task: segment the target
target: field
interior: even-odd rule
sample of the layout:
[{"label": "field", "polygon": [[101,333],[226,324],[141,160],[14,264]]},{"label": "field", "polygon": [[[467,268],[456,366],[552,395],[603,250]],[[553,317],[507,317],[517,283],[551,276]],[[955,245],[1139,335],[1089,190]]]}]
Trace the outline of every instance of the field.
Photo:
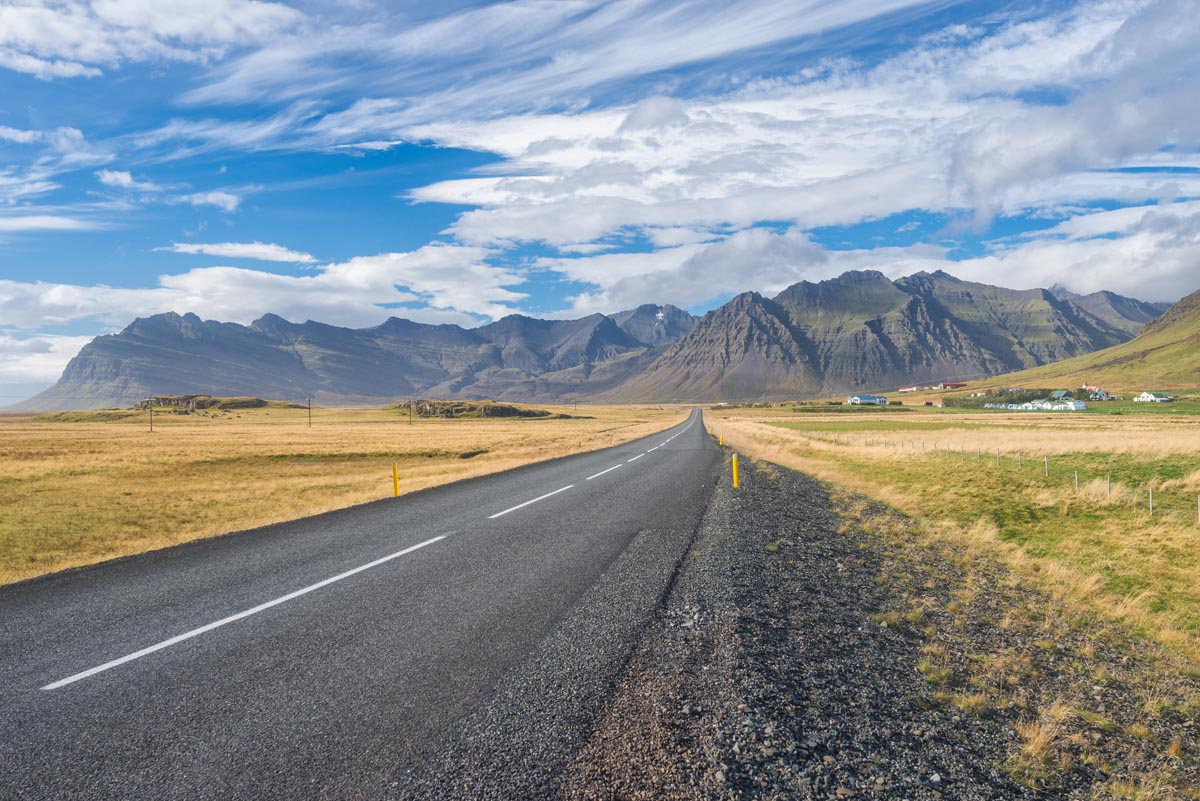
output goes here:
[{"label": "field", "polygon": [[571,453],[607,447],[681,422],[687,411],[649,407],[543,407],[554,414],[573,415],[568,419],[478,418],[409,420],[406,409],[313,409],[310,429],[307,409],[274,405],[255,409],[205,409],[189,414],[154,414],[154,432],[150,432],[147,412],[75,413],[37,418],[26,415],[0,415],[0,584],[199,538],[301,517],[392,495],[392,463],[398,463],[401,493]]},{"label": "field", "polygon": [[1092,799],[1200,799],[1200,744],[1193,727],[1200,710],[1200,417],[1184,414],[977,413],[922,408],[903,413],[822,413],[763,408],[711,410],[708,427],[738,453],[795,468],[829,481],[845,528],[869,532],[885,563],[874,580],[896,593],[874,622],[906,633],[922,643],[919,671],[929,684],[927,703],[960,715],[1003,718],[1013,727],[1009,756],[999,767],[1022,784],[1057,798],[1072,783],[1083,783]]},{"label": "field", "polygon": [[781,409],[709,411],[709,428],[746,454],[800,469],[883,502],[927,524],[931,535],[974,549],[986,549],[1027,574],[1073,608],[1093,610],[1200,661],[1200,418],[1185,414],[1110,416],[1055,413],[974,413],[920,409],[908,414],[795,414]]}]

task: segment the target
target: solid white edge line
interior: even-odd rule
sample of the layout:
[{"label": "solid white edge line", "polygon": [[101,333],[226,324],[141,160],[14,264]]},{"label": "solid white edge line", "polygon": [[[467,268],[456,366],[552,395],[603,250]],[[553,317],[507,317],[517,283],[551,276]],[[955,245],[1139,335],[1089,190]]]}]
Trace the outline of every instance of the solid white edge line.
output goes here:
[{"label": "solid white edge line", "polygon": [[160,642],[156,644],[111,661],[44,686],[40,690],[54,690],[129,662],[258,613],[397,558],[444,539],[444,534],[407,548],[259,605]]},{"label": "solid white edge line", "polygon": [[642,453],[644,454],[640,454],[628,460],[627,459],[627,463],[635,461],[641,458],[646,454]]},{"label": "solid white edge line", "polygon": [[573,488],[574,484],[571,484],[533,499],[529,500],[498,513],[490,515],[488,519],[494,519],[502,516],[557,494]]},{"label": "solid white edge line", "polygon": [[620,463],[614,466],[588,477],[584,480],[591,480],[614,470],[622,466]]}]

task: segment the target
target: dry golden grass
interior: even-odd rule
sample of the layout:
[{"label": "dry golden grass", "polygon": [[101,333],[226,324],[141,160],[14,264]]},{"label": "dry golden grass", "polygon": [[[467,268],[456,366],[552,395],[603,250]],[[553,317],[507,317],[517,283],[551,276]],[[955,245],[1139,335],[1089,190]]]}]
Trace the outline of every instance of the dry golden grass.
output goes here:
[{"label": "dry golden grass", "polygon": [[[708,426],[729,445],[755,458],[793,467],[893,506],[919,521],[925,534],[965,552],[994,555],[1074,610],[1096,611],[1130,631],[1149,636],[1200,663],[1200,536],[1196,497],[1200,487],[1200,420],[1193,416],[1059,417],[919,413],[860,415],[785,415],[774,410],[736,410],[708,412]],[[1148,487],[1155,487],[1156,512],[1151,518],[1146,503]],[[1052,477],[1042,476],[1042,457],[1051,457]],[[1073,489],[1073,470],[1080,469],[1080,490]],[[1097,477],[1111,471],[1115,476],[1110,497],[1107,477]],[[995,448],[1002,450],[1002,468],[995,467]],[[1018,451],[1025,460],[1024,470],[1015,467]]]},{"label": "dry golden grass", "polygon": [[589,407],[584,409],[542,407],[582,416],[575,419],[502,419],[418,420],[412,425],[401,412],[365,409],[313,409],[313,428],[307,426],[307,411],[273,408],[212,415],[156,415],[153,434],[140,418],[111,422],[49,423],[18,415],[0,415],[0,583],[200,538],[305,516],[392,495],[391,463],[399,464],[401,493],[492,472],[558,456],[618,444],[679,423],[687,412],[673,407]]}]

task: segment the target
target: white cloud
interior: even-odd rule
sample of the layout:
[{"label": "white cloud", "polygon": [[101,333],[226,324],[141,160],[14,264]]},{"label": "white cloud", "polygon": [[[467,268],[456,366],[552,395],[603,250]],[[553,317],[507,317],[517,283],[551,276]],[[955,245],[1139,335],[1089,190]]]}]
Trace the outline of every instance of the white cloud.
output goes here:
[{"label": "white cloud", "polygon": [[27,144],[35,142],[42,138],[42,131],[16,129],[6,126],[0,125],[0,140],[23,144]]},{"label": "white cloud", "polygon": [[310,275],[295,276],[227,266],[201,268],[160,276],[157,287],[133,288],[0,280],[0,318],[10,325],[29,329],[90,319],[121,327],[136,317],[168,311],[193,311],[208,318],[247,323],[269,311],[296,320],[312,319],[355,327],[377,323],[393,315],[428,322],[454,322],[471,325],[481,316],[496,317],[514,312],[510,304],[526,296],[509,288],[525,281],[521,274],[484,263],[490,252],[479,248],[432,244],[413,251],[355,258],[347,262],[322,266]]},{"label": "white cloud", "polygon": [[19,214],[10,216],[0,215],[0,232],[51,231],[69,231],[92,230],[100,227],[97,223],[81,219],[57,215],[35,214]]},{"label": "white cloud", "polygon": [[149,181],[138,181],[133,178],[130,172],[103,169],[96,172],[97,179],[103,184],[111,187],[142,192],[158,192],[163,190],[161,186]]},{"label": "white cloud", "polygon": [[[93,337],[87,336],[66,336],[39,334],[32,336],[0,331],[0,386],[16,384],[50,384],[58,379],[66,365]],[[0,405],[16,400],[16,398],[0,398]]]},{"label": "white cloud", "polygon": [[280,245],[257,242],[250,243],[173,243],[170,247],[156,248],[156,250],[188,254],[201,254],[219,257],[253,259],[263,261],[312,264],[317,260],[310,254],[291,250]]},{"label": "white cloud", "polygon": [[42,79],[95,77],[126,62],[169,60],[201,62],[220,56],[228,46],[262,41],[303,22],[303,14],[284,5],[253,0],[208,0],[200,5],[186,0],[33,0],[0,5],[0,67],[30,74]]},{"label": "white cloud", "polygon": [[224,212],[229,213],[236,211],[240,204],[241,200],[240,196],[226,191],[209,191],[184,195],[179,198],[182,202],[197,206],[213,206]]}]

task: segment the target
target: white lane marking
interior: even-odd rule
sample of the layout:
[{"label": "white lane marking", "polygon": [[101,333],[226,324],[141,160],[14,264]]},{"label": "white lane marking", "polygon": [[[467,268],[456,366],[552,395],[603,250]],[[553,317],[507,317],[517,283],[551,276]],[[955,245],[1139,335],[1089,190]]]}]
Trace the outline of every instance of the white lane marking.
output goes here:
[{"label": "white lane marking", "polygon": [[509,508],[501,512],[489,516],[489,519],[494,519],[525,507],[532,504],[573,488],[574,485],[572,484],[527,501]]},{"label": "white lane marking", "polygon": [[651,448],[646,452],[648,453],[652,452],[656,450],[662,446],[656,446]]},{"label": "white lane marking", "polygon": [[259,605],[168,639],[148,647],[90,669],[41,687],[42,690],[54,690],[119,666],[239,620],[243,619],[369,569],[410,553],[444,539],[446,534],[425,541],[290,593]]},{"label": "white lane marking", "polygon": [[628,460],[627,459],[627,463],[635,461],[641,458],[646,454],[642,453],[644,454],[640,454]]},{"label": "white lane marking", "polygon": [[619,464],[614,466],[588,477],[584,480],[591,480],[621,467],[623,465]]}]

